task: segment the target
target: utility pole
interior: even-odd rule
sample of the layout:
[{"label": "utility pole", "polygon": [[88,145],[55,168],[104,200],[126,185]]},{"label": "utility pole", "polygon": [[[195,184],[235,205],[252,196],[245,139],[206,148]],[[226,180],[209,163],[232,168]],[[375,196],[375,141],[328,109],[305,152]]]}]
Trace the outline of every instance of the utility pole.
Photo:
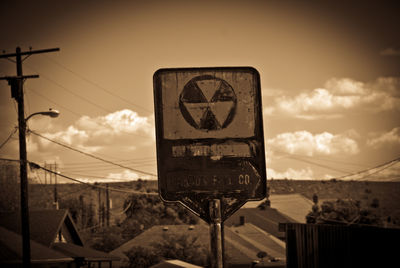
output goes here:
[{"label": "utility pole", "polygon": [[106,226],[109,227],[110,225],[110,206],[109,189],[109,185],[107,182],[106,187]]},{"label": "utility pole", "polygon": [[99,187],[98,192],[98,212],[99,222],[99,226],[102,226],[102,213],[101,198],[101,190]]},{"label": "utility pole", "polygon": [[[29,219],[28,185],[27,176],[27,163],[26,140],[26,124],[24,108],[24,101],[23,82],[29,78],[37,78],[40,76],[36,75],[24,76],[22,69],[22,61],[33,54],[37,54],[50,52],[59,51],[59,48],[30,51],[21,52],[20,46],[16,48],[16,53],[6,54],[0,55],[0,58],[6,58],[15,57],[17,76],[9,77],[1,77],[0,80],[7,80],[11,88],[11,96],[17,101],[18,107],[19,142],[20,164],[20,190],[21,212],[21,227],[23,250],[23,267],[30,267],[31,263],[30,236]],[[23,59],[21,57],[25,55],[28,56]]]},{"label": "utility pole", "polygon": [[[47,185],[47,172],[48,171],[44,170],[44,175],[45,185]],[[44,163],[44,167],[47,168],[47,165],[45,161]]]},{"label": "utility pole", "polygon": [[57,185],[57,164],[55,161],[54,166],[54,179],[55,177],[54,183],[55,181],[54,188],[54,201],[55,209],[58,210],[59,208],[58,200]]}]

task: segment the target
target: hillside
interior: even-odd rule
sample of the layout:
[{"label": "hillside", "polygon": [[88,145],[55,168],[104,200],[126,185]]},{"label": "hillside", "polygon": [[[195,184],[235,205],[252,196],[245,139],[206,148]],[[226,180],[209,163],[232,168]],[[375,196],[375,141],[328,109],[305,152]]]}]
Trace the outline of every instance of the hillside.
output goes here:
[{"label": "hillside", "polygon": [[[383,217],[391,216],[400,220],[400,182],[381,182],[328,180],[330,181],[292,180],[268,180],[267,184],[270,190],[270,194],[280,194],[299,193],[311,200],[314,193],[317,194],[320,201],[337,198],[359,200],[365,205],[369,204],[375,199],[379,200],[379,206]],[[73,200],[81,202],[88,206],[92,207],[97,219],[98,219],[99,203],[105,205],[106,193],[105,189],[100,189],[87,185],[73,183],[71,184],[57,184],[57,194],[60,205],[67,205]],[[49,208],[53,207],[55,185],[34,184],[32,182],[29,186],[29,202],[31,208]],[[16,182],[17,178],[12,179],[3,172],[2,174],[9,179],[1,181],[3,194],[0,200],[3,209],[8,209],[15,210],[19,205],[18,197],[19,195],[19,188]],[[113,188],[146,192],[157,192],[157,180],[148,181],[140,180],[138,181],[109,183],[110,189]],[[110,190],[109,194],[111,201],[111,222],[124,219],[123,206],[124,202],[129,194]],[[104,188],[106,184],[97,184]]]},{"label": "hillside", "polygon": [[[281,194],[298,193],[303,195],[311,200],[314,193],[318,195],[320,201],[337,198],[359,200],[365,205],[370,204],[374,199],[378,199],[382,214],[382,216],[391,216],[395,218],[400,218],[400,182],[370,182],[366,181],[362,182],[354,181],[321,181],[279,180],[269,180],[267,184],[270,189],[270,194]],[[85,203],[91,203],[97,212],[98,208],[99,192],[101,202],[105,202],[105,189],[97,189],[86,185],[76,184],[58,184],[57,191],[61,203],[65,199],[78,199],[81,195]],[[54,197],[54,185],[31,184],[30,187],[30,201],[31,207],[51,207]],[[149,191],[153,192],[157,192],[157,181],[134,181],[130,182],[109,183],[109,188],[116,188],[128,190],[139,190],[145,192]],[[122,212],[125,198],[130,194],[110,191],[110,198],[112,201],[112,220],[122,219],[124,216]],[[98,184],[104,188],[106,184]]]}]

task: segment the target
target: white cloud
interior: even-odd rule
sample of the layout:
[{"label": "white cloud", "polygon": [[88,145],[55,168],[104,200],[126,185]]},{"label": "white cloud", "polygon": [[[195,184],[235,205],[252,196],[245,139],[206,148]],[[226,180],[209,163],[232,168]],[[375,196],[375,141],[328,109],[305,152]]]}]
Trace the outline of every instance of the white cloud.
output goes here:
[{"label": "white cloud", "polygon": [[[53,140],[59,141],[85,151],[93,153],[106,148],[118,148],[125,151],[132,151],[137,148],[133,144],[134,137],[137,137],[144,141],[142,144],[155,141],[153,121],[152,118],[139,116],[136,112],[126,109],[106,115],[92,118],[87,116],[83,116],[73,125],[64,130],[53,133],[44,133],[43,135]],[[49,146],[50,142],[40,139],[41,146]]]},{"label": "white cloud", "polygon": [[347,95],[362,95],[366,93],[365,89],[364,88],[364,83],[347,78],[338,79],[336,78],[332,78],[325,83],[325,88],[327,89],[334,94]]},{"label": "white cloud", "polygon": [[292,154],[299,154],[311,156],[316,154],[323,155],[329,155],[343,153],[352,155],[359,153],[359,148],[357,142],[353,138],[349,137],[351,134],[340,134],[336,135],[326,132],[313,135],[312,133],[305,131],[298,131],[293,133],[289,132],[279,134],[275,137],[267,140],[267,145],[271,150],[281,152]]},{"label": "white cloud", "polygon": [[375,137],[367,140],[367,145],[372,147],[377,148],[381,147],[385,145],[400,145],[400,127],[397,127],[392,129],[392,130],[388,132],[383,133],[379,134],[381,135],[371,134],[377,137]]},{"label": "white cloud", "polygon": [[284,178],[290,179],[309,180],[314,179],[313,171],[308,167],[306,169],[294,170],[296,169],[289,168],[285,171],[281,172],[278,172],[273,169],[267,168],[267,175],[268,179],[286,179]]},{"label": "white cloud", "polygon": [[110,173],[107,175],[107,179],[110,179],[114,181],[127,181],[136,180],[140,178],[143,179],[152,179],[150,176],[146,175],[140,175],[136,173],[129,170],[124,170],[123,172],[117,173]]},{"label": "white cloud", "polygon": [[268,116],[273,115],[285,115],[307,120],[326,119],[333,119],[343,117],[345,111],[352,109],[362,109],[366,111],[375,112],[394,110],[400,110],[400,78],[396,77],[382,77],[373,82],[365,83],[346,78],[339,79],[333,78],[327,81],[323,88],[318,88],[298,94],[297,96],[286,96],[282,94],[274,98],[274,104],[264,108],[264,115]]}]

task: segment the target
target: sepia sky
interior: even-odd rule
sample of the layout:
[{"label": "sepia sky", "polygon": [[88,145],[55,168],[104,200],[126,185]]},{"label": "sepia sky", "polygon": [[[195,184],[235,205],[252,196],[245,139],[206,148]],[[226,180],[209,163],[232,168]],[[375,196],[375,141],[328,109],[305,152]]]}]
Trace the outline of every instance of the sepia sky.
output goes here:
[{"label": "sepia sky", "polygon": [[[28,79],[24,84],[26,115],[52,108],[61,111],[58,119],[36,116],[29,120],[29,128],[50,139],[130,168],[156,175],[153,85],[153,73],[160,68],[181,67],[251,66],[260,72],[262,93],[267,172],[268,178],[317,179],[336,178],[383,164],[400,156],[400,18],[400,9],[396,1],[205,1],[85,1],[5,1],[1,2],[0,15],[0,52],[13,53],[18,45],[23,50],[59,47],[60,52],[32,55],[23,62],[23,74],[40,74],[40,79]],[[124,180],[154,177],[104,163],[31,134],[28,139],[28,160],[40,163],[57,163],[60,172],[69,176],[87,181]],[[0,81],[0,142],[5,141],[17,124],[16,102],[11,98],[7,81]],[[0,149],[0,157],[18,159],[18,134]],[[399,180],[400,164],[396,164],[366,179]],[[16,74],[15,63],[0,58],[0,76]],[[43,173],[31,175],[43,181]]]}]

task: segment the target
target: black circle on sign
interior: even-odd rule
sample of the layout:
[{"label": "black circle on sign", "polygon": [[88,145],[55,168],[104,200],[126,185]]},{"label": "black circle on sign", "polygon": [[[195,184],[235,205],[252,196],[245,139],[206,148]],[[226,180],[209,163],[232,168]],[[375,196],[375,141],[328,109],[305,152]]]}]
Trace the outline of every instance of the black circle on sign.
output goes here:
[{"label": "black circle on sign", "polygon": [[180,110],[184,118],[190,125],[196,129],[204,131],[216,131],[227,127],[232,121],[236,112],[237,100],[235,92],[229,83],[222,79],[209,75],[202,75],[193,78],[188,82],[185,85],[179,97],[179,104]]}]

